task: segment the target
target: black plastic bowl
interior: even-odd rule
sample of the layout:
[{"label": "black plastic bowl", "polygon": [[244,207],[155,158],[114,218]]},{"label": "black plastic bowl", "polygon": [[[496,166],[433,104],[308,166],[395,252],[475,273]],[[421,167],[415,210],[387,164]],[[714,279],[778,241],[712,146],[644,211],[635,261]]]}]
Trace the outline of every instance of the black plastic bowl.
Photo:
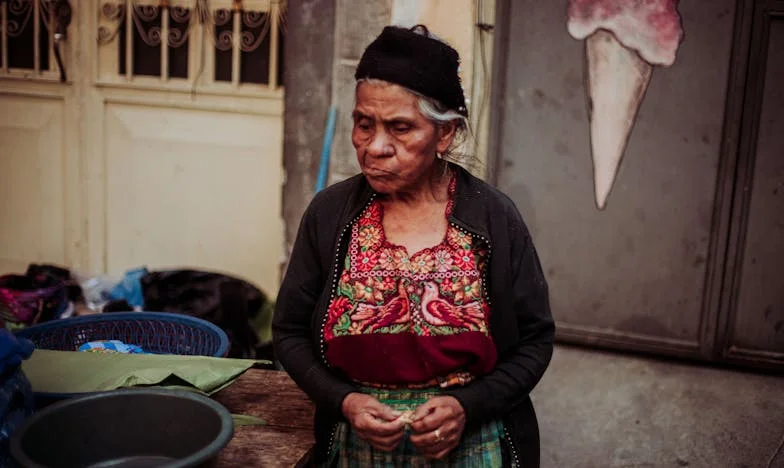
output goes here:
[{"label": "black plastic bowl", "polygon": [[233,421],[230,413],[220,404],[206,397],[191,392],[156,389],[131,389],[98,393],[53,404],[30,417],[14,432],[11,442],[11,455],[24,468],[88,467],[92,468],[143,467],[179,468],[184,467],[208,467],[216,465],[218,453],[229,443],[233,435]]}]

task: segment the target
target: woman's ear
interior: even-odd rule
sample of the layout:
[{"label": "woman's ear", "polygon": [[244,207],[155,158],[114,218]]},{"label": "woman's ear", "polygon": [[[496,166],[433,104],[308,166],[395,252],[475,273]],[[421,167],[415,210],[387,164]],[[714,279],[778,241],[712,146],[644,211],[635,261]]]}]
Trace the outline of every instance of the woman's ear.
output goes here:
[{"label": "woman's ear", "polygon": [[438,139],[437,148],[437,152],[442,153],[446,152],[450,147],[454,139],[456,132],[457,125],[454,120],[442,124],[437,127],[437,133]]}]

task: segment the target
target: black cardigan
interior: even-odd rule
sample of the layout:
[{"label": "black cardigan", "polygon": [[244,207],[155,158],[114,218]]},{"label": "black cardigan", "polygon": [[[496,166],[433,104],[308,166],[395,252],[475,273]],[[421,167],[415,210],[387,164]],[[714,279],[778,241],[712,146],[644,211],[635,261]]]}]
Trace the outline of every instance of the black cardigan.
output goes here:
[{"label": "black cardigan", "polygon": [[[504,194],[457,166],[452,166],[457,175],[454,210],[448,221],[485,242],[489,251],[489,264],[485,274],[485,289],[491,310],[490,331],[498,352],[498,360],[494,370],[463,387],[450,388],[444,392],[458,399],[464,408],[467,429],[494,418],[503,418],[517,466],[539,466],[539,438],[537,421],[529,395],[548,367],[552,355],[555,326],[550,311],[547,284],[529,232],[513,202]],[[316,195],[303,216],[284,279],[279,291],[272,325],[275,354],[291,377],[316,404],[315,436],[317,461],[325,461],[337,422],[344,420],[341,409],[343,398],[357,389],[350,381],[326,364],[322,331],[328,306],[344,264],[351,226],[376,195],[361,174],[327,188]]]}]

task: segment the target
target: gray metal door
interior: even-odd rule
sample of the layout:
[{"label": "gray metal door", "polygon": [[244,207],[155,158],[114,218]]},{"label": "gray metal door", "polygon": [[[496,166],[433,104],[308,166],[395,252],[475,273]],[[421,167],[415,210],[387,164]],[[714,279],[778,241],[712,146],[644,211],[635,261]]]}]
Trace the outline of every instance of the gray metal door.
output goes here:
[{"label": "gray metal door", "polygon": [[[750,0],[713,0],[708,8],[701,2],[679,2],[685,37],[672,68],[655,67],[630,136],[617,178],[605,208],[599,211],[595,203],[585,80],[585,44],[566,33],[566,1],[506,0],[497,6],[495,83],[492,100],[490,180],[513,198],[532,232],[551,287],[551,299],[561,341],[715,361],[726,359],[729,342],[756,349],[756,340],[763,339],[768,366],[784,364],[784,325],[762,328],[760,320],[784,319],[783,278],[784,186],[776,196],[772,192],[783,179],[784,128],[781,68],[784,43],[780,38],[781,21],[769,21],[770,39],[768,75],[778,86],[768,84],[761,119],[772,119],[779,132],[760,133],[755,171],[759,195],[733,204],[741,173],[737,171],[739,145],[749,134],[742,126],[746,96],[753,13],[765,8]],[[728,269],[746,261],[745,273],[737,278]],[[748,254],[735,258],[727,254],[744,244]],[[737,295],[729,294],[728,281],[738,281]],[[749,222],[738,223],[738,216],[748,216]],[[740,234],[748,227],[745,242]],[[758,358],[746,362],[759,365]]]}]

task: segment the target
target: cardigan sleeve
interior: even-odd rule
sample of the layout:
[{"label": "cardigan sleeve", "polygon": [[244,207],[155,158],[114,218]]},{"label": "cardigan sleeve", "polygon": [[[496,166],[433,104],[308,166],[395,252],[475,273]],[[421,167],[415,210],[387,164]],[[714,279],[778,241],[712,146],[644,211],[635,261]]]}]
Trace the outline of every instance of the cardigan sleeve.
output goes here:
[{"label": "cardigan sleeve", "polygon": [[317,304],[326,285],[330,265],[324,263],[324,258],[329,259],[333,256],[320,254],[316,214],[317,210],[314,206],[315,199],[303,215],[284,279],[279,290],[272,324],[273,344],[276,356],[284,368],[301,389],[322,409],[335,418],[343,418],[341,406],[346,395],[357,390],[354,386],[334,375],[321,361],[319,357],[320,350],[314,342],[315,331],[313,327]]},{"label": "cardigan sleeve", "polygon": [[[494,370],[465,386],[448,390],[446,394],[453,396],[461,403],[465,412],[467,425],[481,424],[481,422],[503,416],[520,404],[525,401],[546,370],[552,357],[555,328],[550,309],[548,286],[535,248],[524,222],[515,208],[507,208],[508,228],[503,238],[508,239],[509,251],[495,251],[492,255],[503,257],[507,255],[511,263],[509,289],[503,293],[511,295],[511,310],[497,311],[501,313],[514,313],[517,326],[517,344],[500,356]],[[500,304],[507,302],[491,297],[491,302]]]}]

